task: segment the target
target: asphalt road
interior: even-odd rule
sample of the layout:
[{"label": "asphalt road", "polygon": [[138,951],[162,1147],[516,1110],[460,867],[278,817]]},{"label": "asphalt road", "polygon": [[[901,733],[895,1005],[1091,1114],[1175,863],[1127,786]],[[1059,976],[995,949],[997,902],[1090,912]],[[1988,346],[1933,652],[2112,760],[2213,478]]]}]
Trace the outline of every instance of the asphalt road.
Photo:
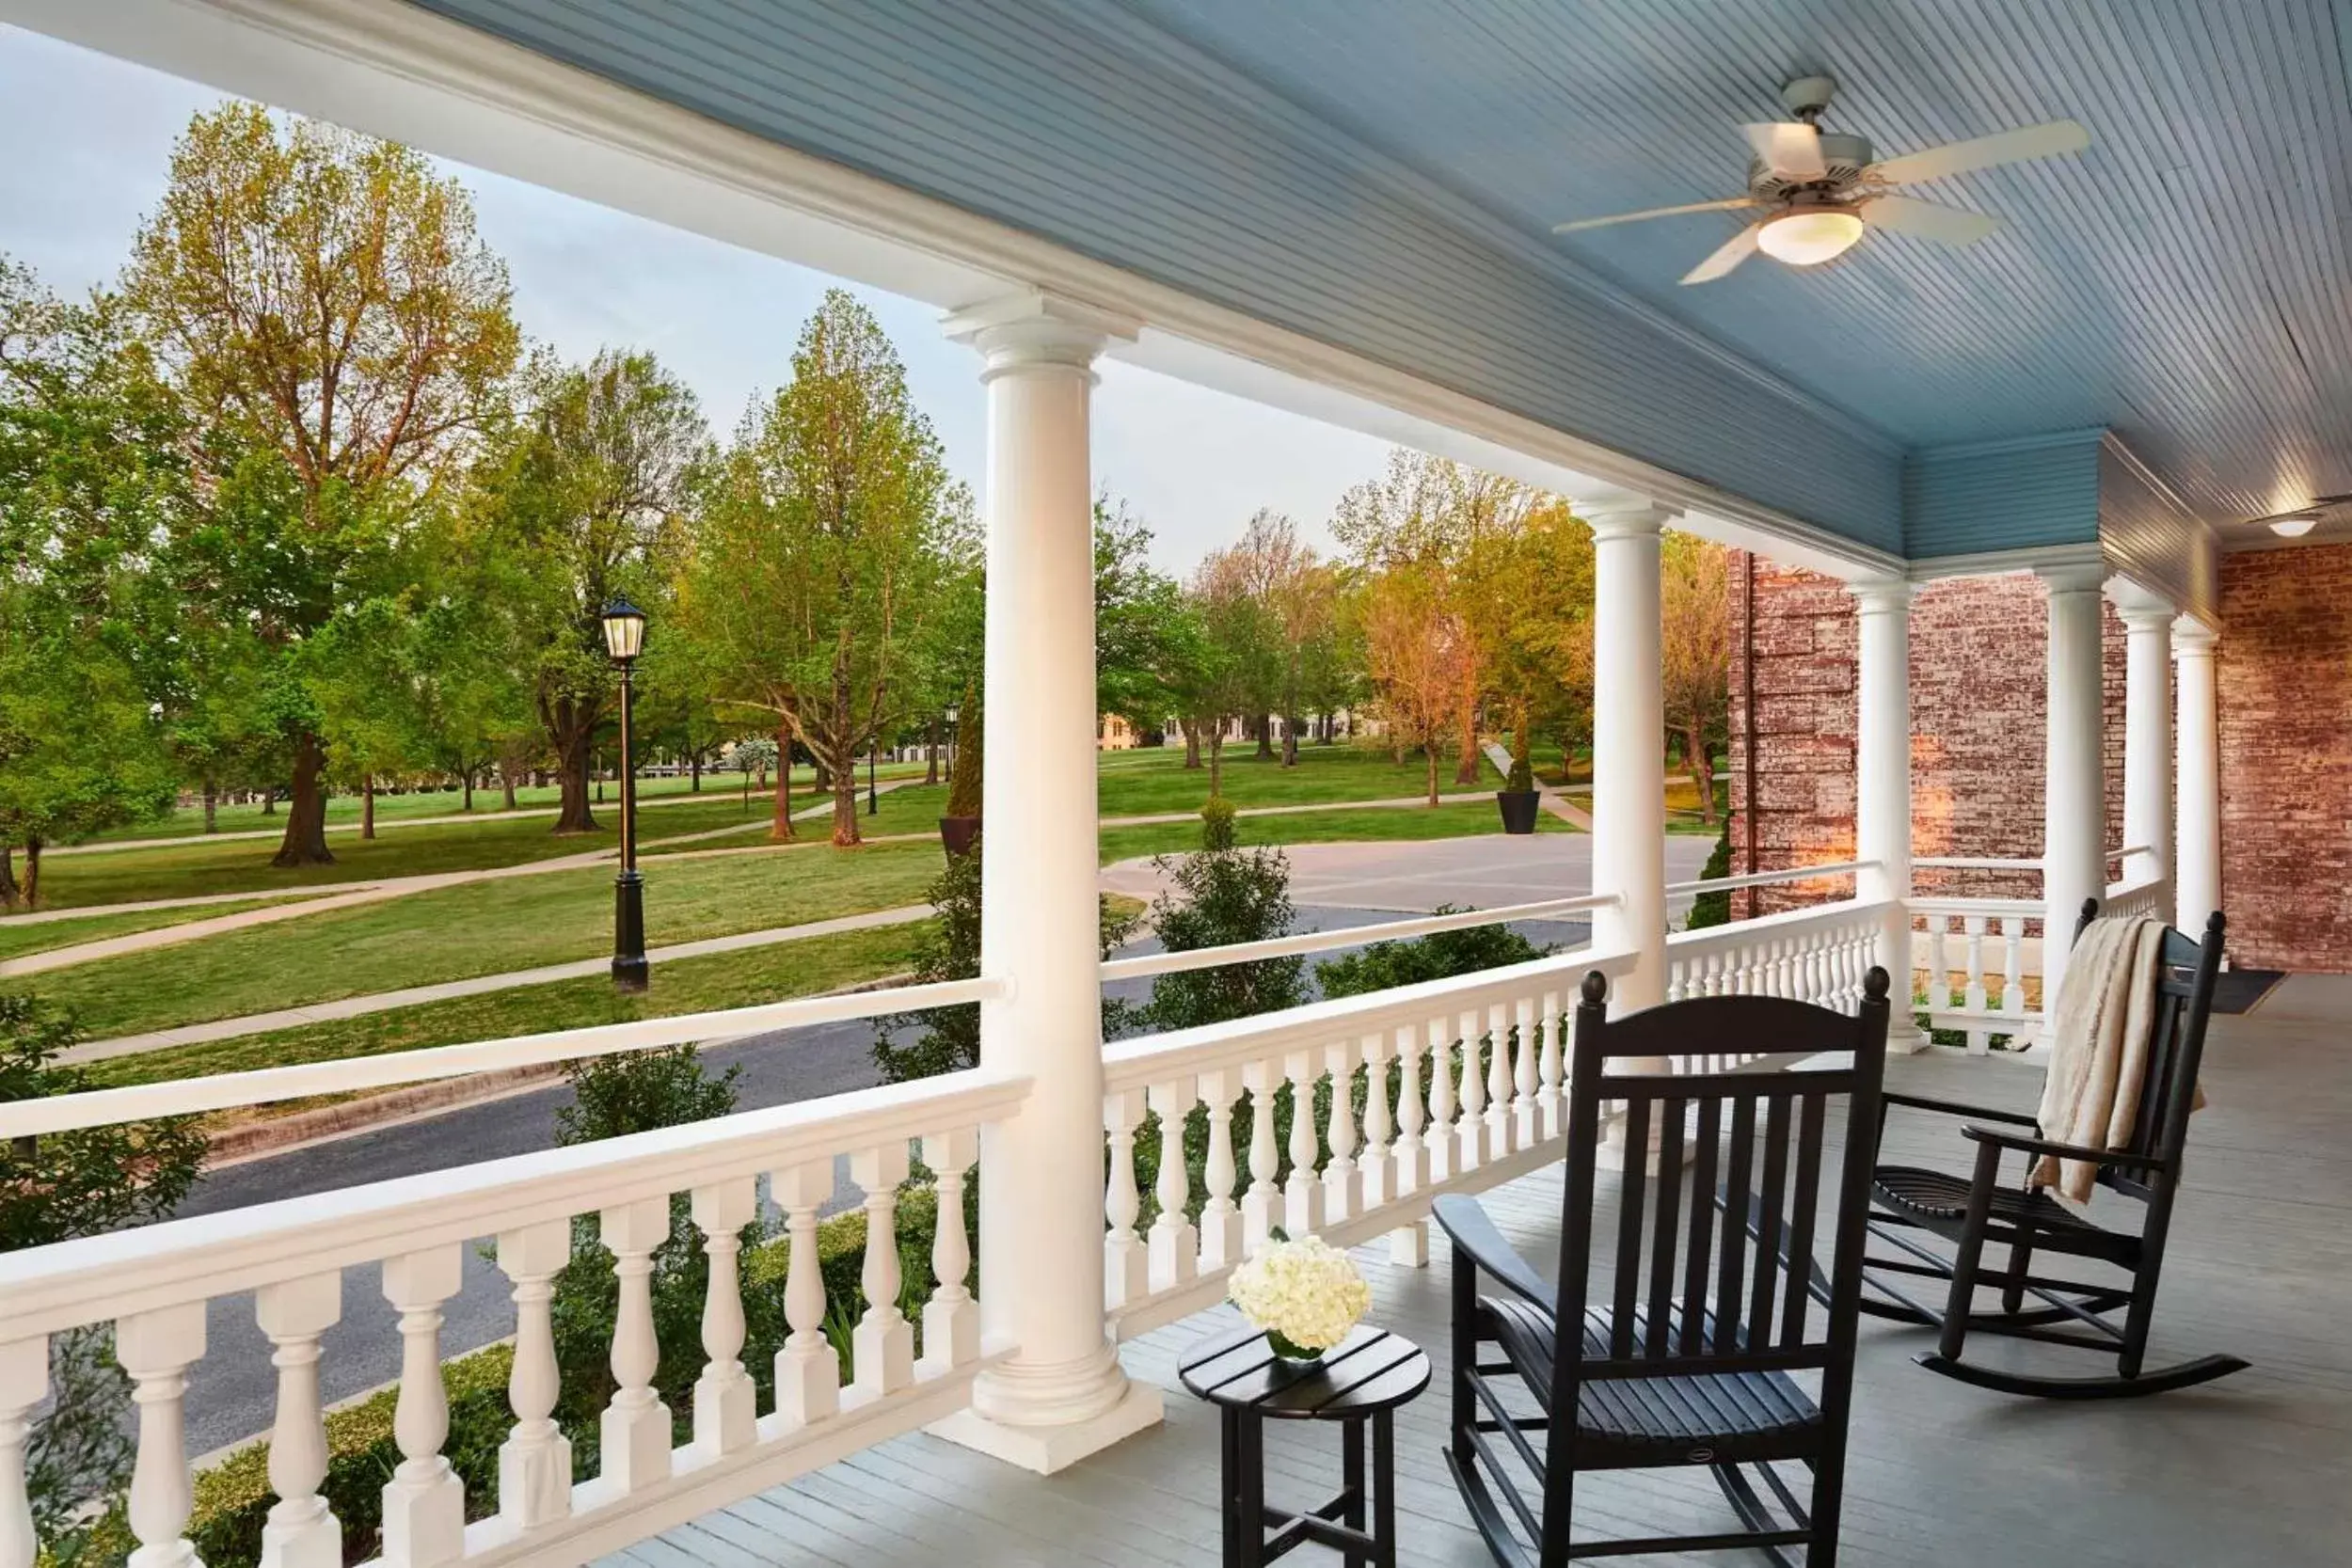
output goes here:
[{"label": "asphalt road", "polygon": [[[545,1149],[552,1144],[557,1111],[570,1101],[569,1087],[559,1085],[380,1128],[222,1169],[204,1177],[179,1212],[209,1213]],[[1363,906],[1300,908],[1300,928],[1325,930],[1388,922],[1447,898],[1499,906],[1589,886],[1589,843],[1580,834],[1515,841],[1460,840],[1411,846],[1309,846],[1294,847],[1295,885],[1311,894],[1359,891],[1368,895]],[[704,1052],[712,1070],[739,1067],[738,1107],[755,1109],[841,1093],[876,1083],[870,1024],[849,1022],[746,1037]],[[207,1355],[190,1381],[187,1409],[189,1448],[199,1454],[267,1430],[276,1398],[269,1345],[256,1325],[249,1293],[211,1302]],[[396,1378],[400,1352],[394,1313],[381,1294],[379,1271],[371,1265],[345,1272],[343,1320],[326,1336],[321,1382],[328,1401],[346,1398]],[[467,1250],[462,1290],[444,1307],[443,1354],[455,1355],[511,1333],[509,1294],[485,1240]],[[1583,942],[1588,929],[1579,922],[1529,922],[1514,927],[1541,945],[1570,946]],[[1708,845],[1696,838],[1669,839],[1670,879],[1693,877]],[[1144,980],[1113,987],[1110,993],[1140,1000],[1150,989]],[[1149,941],[1130,945],[1130,954],[1156,951]],[[845,1170],[838,1200],[849,1199]]]}]

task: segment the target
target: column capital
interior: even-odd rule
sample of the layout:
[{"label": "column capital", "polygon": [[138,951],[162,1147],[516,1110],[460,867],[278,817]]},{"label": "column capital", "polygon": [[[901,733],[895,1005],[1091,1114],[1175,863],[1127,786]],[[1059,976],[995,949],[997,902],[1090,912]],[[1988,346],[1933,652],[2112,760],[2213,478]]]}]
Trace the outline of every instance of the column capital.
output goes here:
[{"label": "column capital", "polygon": [[2210,657],[2217,642],[2218,632],[2192,616],[2182,615],[2171,623],[2173,654],[2176,658],[2190,657]]},{"label": "column capital", "polygon": [[1655,537],[1679,515],[1678,511],[1643,496],[1628,493],[1614,493],[1574,503],[1575,514],[1592,527],[1596,540],[1617,538]]},{"label": "column capital", "polygon": [[1093,360],[1114,341],[1132,341],[1141,330],[1140,321],[1083,302],[1037,290],[1005,295],[950,313],[942,322],[943,332],[953,341],[972,345],[985,356],[989,374],[1022,366],[1043,366],[1089,371]]},{"label": "column capital", "polygon": [[1844,586],[1862,614],[1899,613],[1907,610],[1915,594],[1916,585],[1908,579],[1899,578],[1862,578],[1849,580]]},{"label": "column capital", "polygon": [[2169,627],[2179,613],[2172,604],[2161,595],[2126,578],[2119,576],[2110,578],[2106,585],[2106,598],[2115,606],[2120,618],[2128,628],[2144,633]]},{"label": "column capital", "polygon": [[2102,590],[2108,575],[2106,566],[2097,561],[2060,561],[2038,565],[2033,568],[2035,575],[2043,580],[2050,594],[2085,593],[2095,594]]}]

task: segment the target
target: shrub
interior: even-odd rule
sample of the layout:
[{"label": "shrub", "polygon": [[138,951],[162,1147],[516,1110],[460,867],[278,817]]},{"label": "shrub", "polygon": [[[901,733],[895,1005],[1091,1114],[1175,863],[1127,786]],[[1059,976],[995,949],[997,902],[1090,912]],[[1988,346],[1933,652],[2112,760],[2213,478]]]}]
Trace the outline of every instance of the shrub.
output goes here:
[{"label": "shrub", "polygon": [[1535,787],[1531,762],[1525,755],[1514,756],[1504,786],[1508,791],[1523,793],[1533,791]]},{"label": "shrub", "polygon": [[[1684,928],[1693,930],[1725,925],[1731,922],[1731,895],[1727,890],[1700,893],[1695,898]],[[1702,871],[1702,880],[1729,877],[1732,860],[1731,829],[1727,819],[1720,836]]]},{"label": "shrub", "polygon": [[[1236,844],[1234,807],[1221,798],[1212,798],[1202,810],[1202,848],[1180,859],[1161,856],[1153,863],[1173,884],[1152,903],[1149,919],[1166,949],[1178,953],[1289,935],[1296,912],[1288,894],[1288,861],[1278,848],[1242,849]],[[1152,1027],[1167,1030],[1229,1021],[1297,1006],[1306,1000],[1303,959],[1287,957],[1160,975],[1141,1014]]]},{"label": "shrub", "polygon": [[[1316,979],[1326,997],[1343,997],[1470,974],[1544,957],[1552,949],[1535,944],[1505,926],[1491,926],[1437,933],[1410,941],[1375,942],[1358,951],[1316,965]],[[1436,914],[1461,912],[1449,903],[1431,911]]]},{"label": "shrub", "polygon": [[977,687],[967,683],[959,715],[958,730],[945,816],[960,817],[977,817],[982,815],[983,786],[983,718]]}]

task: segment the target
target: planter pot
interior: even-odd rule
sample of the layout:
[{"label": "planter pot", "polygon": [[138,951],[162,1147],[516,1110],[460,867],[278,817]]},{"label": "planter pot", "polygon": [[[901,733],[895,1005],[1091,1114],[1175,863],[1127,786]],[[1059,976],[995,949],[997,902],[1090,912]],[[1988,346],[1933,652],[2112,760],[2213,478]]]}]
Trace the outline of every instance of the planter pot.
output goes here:
[{"label": "planter pot", "polygon": [[978,836],[981,819],[977,816],[944,816],[938,820],[941,835],[946,853],[955,855],[968,852]]},{"label": "planter pot", "polygon": [[1265,1331],[1269,1347],[1279,1359],[1296,1368],[1311,1367],[1321,1362],[1329,1347],[1311,1347],[1295,1344],[1275,1330],[1269,1329]]},{"label": "planter pot", "polygon": [[1505,833],[1531,834],[1534,832],[1540,800],[1540,792],[1533,790],[1521,791],[1497,791],[1496,795]]}]

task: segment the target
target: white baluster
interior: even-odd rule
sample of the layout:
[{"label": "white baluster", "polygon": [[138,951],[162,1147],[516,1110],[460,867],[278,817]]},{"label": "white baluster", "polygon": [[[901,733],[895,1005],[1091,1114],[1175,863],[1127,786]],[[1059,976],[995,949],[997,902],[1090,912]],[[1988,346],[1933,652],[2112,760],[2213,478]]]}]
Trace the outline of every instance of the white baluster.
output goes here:
[{"label": "white baluster", "polygon": [[1233,1265],[1243,1259],[1243,1217],[1233,1195],[1238,1180],[1231,1127],[1233,1103],[1242,1089],[1238,1075],[1228,1070],[1200,1075],[1199,1091],[1205,1104],[1209,1135],[1204,1172],[1207,1195],[1200,1219],[1200,1266],[1211,1270]]},{"label": "white baluster", "polygon": [[1928,995],[1931,1016],[1949,1012],[1951,1004],[1947,942],[1947,915],[1932,912],[1929,917],[1930,953],[1930,971]]},{"label": "white baluster", "polygon": [[818,1162],[775,1170],[771,1177],[771,1196],[787,1216],[787,1253],[785,1307],[790,1332],[775,1357],[776,1415],[790,1429],[834,1418],[839,1407],[839,1367],[836,1354],[822,1329],[827,1303],[818,1253],[818,1209],[834,1190],[834,1173],[831,1162]]},{"label": "white baluster", "polygon": [[1430,1184],[1441,1184],[1466,1167],[1460,1156],[1455,1121],[1455,1068],[1450,1057],[1453,1031],[1445,1019],[1431,1019],[1426,1025],[1426,1043],[1431,1063],[1428,1105],[1429,1119],[1425,1139]]},{"label": "white baluster", "polygon": [[[895,1226],[898,1188],[909,1174],[909,1155],[905,1144],[894,1142],[851,1156],[850,1179],[864,1193],[866,1241],[860,1284],[867,1305],[852,1334],[852,1402],[863,1402],[905,1388],[913,1380],[913,1330],[898,1303],[901,1276]],[[1132,1160],[1128,1178],[1132,1189]]]},{"label": "white baluster", "polygon": [[1393,1194],[1400,1198],[1425,1188],[1430,1182],[1430,1155],[1424,1137],[1426,1121],[1422,1069],[1425,1058],[1422,1027],[1406,1023],[1396,1028],[1393,1041],[1398,1058],[1397,1133],[1391,1150]]},{"label": "white baluster", "polygon": [[128,1558],[132,1568],[200,1568],[191,1543],[183,1535],[192,1510],[192,1481],[184,1448],[183,1406],[188,1368],[204,1355],[206,1344],[205,1305],[198,1302],[139,1313],[118,1321],[115,1355],[133,1381],[138,1422],[135,1460],[127,1510],[132,1531],[141,1544]]},{"label": "white baluster", "polygon": [[49,1347],[46,1336],[0,1342],[0,1568],[34,1568],[40,1553],[30,1509],[26,1471],[27,1450],[33,1416],[47,1397]]},{"label": "white baluster", "polygon": [[515,1354],[509,1380],[509,1402],[516,1422],[500,1450],[498,1503],[500,1514],[519,1531],[564,1518],[571,1512],[572,1446],[551,1416],[560,1397],[560,1372],[552,1337],[551,1307],[554,1279],[571,1259],[570,1223],[560,1218],[509,1230],[497,1238],[497,1264],[511,1282],[516,1323]]},{"label": "white baluster", "polygon": [[1539,1052],[1537,999],[1530,994],[1516,1001],[1513,1017],[1516,1029],[1512,1105],[1513,1147],[1523,1149],[1534,1147],[1542,1135],[1537,1098]]},{"label": "white baluster", "polygon": [[457,1293],[462,1282],[462,1249],[454,1243],[388,1259],[382,1266],[382,1291],[397,1313],[403,1346],[401,1377],[394,1416],[394,1437],[403,1457],[382,1493],[383,1563],[388,1568],[432,1568],[462,1558],[464,1547],[465,1502],[462,1482],[439,1450],[447,1436],[448,1412],[438,1345],[442,1303]]},{"label": "white baluster", "polygon": [[922,1145],[922,1162],[935,1173],[937,1212],[932,1257],[935,1288],[922,1313],[924,1356],[918,1366],[918,1375],[933,1375],[976,1360],[979,1354],[979,1310],[966,1282],[972,1265],[965,1211],[966,1175],[977,1159],[978,1135],[970,1130],[925,1136]]},{"label": "white baluster", "polygon": [[1152,1085],[1149,1097],[1150,1108],[1160,1119],[1160,1156],[1153,1192],[1159,1210],[1151,1227],[1148,1246],[1150,1289],[1155,1291],[1186,1283],[1195,1276],[1199,1252],[1199,1236],[1186,1212],[1190,1196],[1184,1148],[1184,1130],[1193,1101],[1192,1084],[1187,1079]]},{"label": "white baluster", "polygon": [[601,1480],[623,1496],[667,1480],[672,1472],[672,1414],[653,1386],[660,1355],[650,1299],[653,1253],[669,1238],[671,1215],[667,1197],[656,1196],[604,1208],[599,1215],[599,1239],[613,1255],[618,1294],[616,1320],[608,1365],[617,1386],[600,1418]]},{"label": "white baluster", "polygon": [[2025,1011],[2025,997],[2023,988],[2023,967],[2024,920],[2013,914],[2001,917],[2004,944],[2004,977],[2001,1006],[2003,1013],[2022,1018]]},{"label": "white baluster", "polygon": [[1468,1009],[1459,1012],[1456,1022],[1460,1045],[1459,1114],[1455,1126],[1456,1171],[1476,1169],[1493,1158],[1486,1140],[1484,1115],[1486,1101],[1485,1067],[1479,1040],[1485,1030],[1481,1012]]},{"label": "white baluster", "polygon": [[1389,1037],[1385,1031],[1372,1031],[1363,1036],[1359,1043],[1364,1060],[1367,1095],[1363,1123],[1364,1148],[1358,1159],[1359,1195],[1354,1212],[1368,1213],[1388,1202],[1393,1194],[1392,1148],[1395,1132],[1389,1093]]},{"label": "white baluster", "polygon": [[1538,1102],[1542,1137],[1549,1142],[1563,1134],[1565,1113],[1565,1071],[1563,1037],[1566,1022],[1561,1008],[1561,998],[1557,992],[1545,992],[1541,999],[1538,1027],[1540,1037]]},{"label": "white baluster", "polygon": [[1511,1102],[1514,1080],[1512,1058],[1514,1047],[1510,1036],[1513,1016],[1507,1005],[1496,1002],[1486,1008],[1486,1031],[1491,1042],[1487,1064],[1486,1089],[1486,1103],[1483,1119],[1488,1159],[1499,1161],[1513,1150],[1514,1116]]},{"label": "white baluster", "polygon": [[1241,1202],[1246,1252],[1252,1256],[1265,1244],[1272,1230],[1281,1225],[1281,1193],[1275,1181],[1281,1157],[1275,1132],[1274,1098],[1278,1080],[1272,1062],[1257,1062],[1244,1067],[1245,1081],[1252,1101],[1252,1121],[1248,1165],[1252,1180]]},{"label": "white baluster", "polygon": [[1972,1013],[1981,1013],[1986,1007],[1984,952],[1985,916],[1972,914],[1963,918],[1966,962],[1965,971],[1964,1007]]},{"label": "white baluster", "polygon": [[1141,1210],[1134,1162],[1135,1133],[1145,1114],[1145,1095],[1140,1089],[1107,1093],[1103,1102],[1108,1156],[1104,1211],[1109,1223],[1104,1235],[1104,1307],[1114,1309],[1140,1300],[1149,1293],[1149,1256],[1135,1227]]},{"label": "white baluster", "polygon": [[702,1235],[709,1270],[700,1333],[706,1362],[693,1389],[693,1443],[703,1457],[713,1457],[752,1446],[756,1437],[755,1387],[739,1358],[747,1336],[738,1263],[742,1231],[757,1212],[756,1180],[744,1177],[693,1189],[690,1200],[691,1217]]},{"label": "white baluster", "polygon": [[1325,1061],[1331,1086],[1325,1138],[1329,1153],[1323,1174],[1322,1223],[1334,1225],[1355,1214],[1358,1181],[1355,1155],[1357,1139],[1352,1090],[1356,1055],[1354,1042],[1341,1041],[1327,1046]]},{"label": "white baluster", "polygon": [[1285,1076],[1292,1089],[1293,1112],[1288,1136],[1289,1173],[1284,1189],[1284,1222],[1287,1233],[1295,1239],[1322,1229],[1322,1195],[1315,1168],[1316,1145],[1313,1098],[1317,1069],[1313,1053],[1300,1050],[1285,1055]]},{"label": "white baluster", "polygon": [[341,1568],[342,1558],[340,1525],[317,1489],[326,1478],[329,1456],[325,1430],[319,1371],[321,1336],[341,1317],[342,1279],[340,1270],[263,1286],[256,1293],[256,1321],[273,1345],[272,1364],[278,1370],[277,1402],[266,1469],[278,1500],[271,1508],[262,1535],[262,1568]]}]

